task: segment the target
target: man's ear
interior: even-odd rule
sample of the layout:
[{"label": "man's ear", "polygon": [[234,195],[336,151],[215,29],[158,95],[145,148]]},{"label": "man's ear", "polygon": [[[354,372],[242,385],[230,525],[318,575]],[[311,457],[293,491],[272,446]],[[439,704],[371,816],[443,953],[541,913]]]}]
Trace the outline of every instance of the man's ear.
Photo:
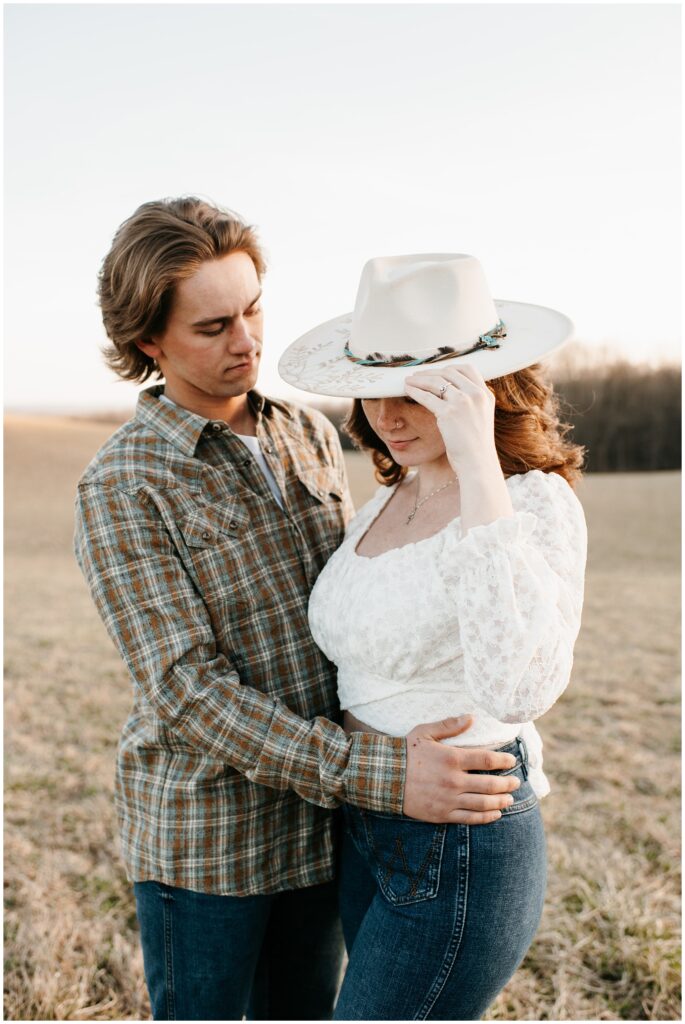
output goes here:
[{"label": "man's ear", "polygon": [[143,338],[136,341],[135,344],[143,353],[153,359],[157,359],[161,353],[161,349],[159,345],[154,342],[151,338]]}]

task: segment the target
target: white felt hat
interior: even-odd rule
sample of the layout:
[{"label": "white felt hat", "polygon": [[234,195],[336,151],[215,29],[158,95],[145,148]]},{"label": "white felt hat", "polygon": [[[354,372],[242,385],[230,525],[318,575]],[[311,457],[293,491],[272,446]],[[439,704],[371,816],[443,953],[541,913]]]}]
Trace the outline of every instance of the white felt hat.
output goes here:
[{"label": "white felt hat", "polygon": [[300,389],[328,396],[370,398],[404,395],[404,379],[417,370],[471,364],[479,370],[487,381],[529,366],[570,340],[574,325],[564,314],[546,307],[526,303],[492,299],[481,264],[475,257],[463,254],[416,254],[370,259],[363,268],[354,311],[315,327],[289,346],[279,361],[279,373],[286,382]]}]

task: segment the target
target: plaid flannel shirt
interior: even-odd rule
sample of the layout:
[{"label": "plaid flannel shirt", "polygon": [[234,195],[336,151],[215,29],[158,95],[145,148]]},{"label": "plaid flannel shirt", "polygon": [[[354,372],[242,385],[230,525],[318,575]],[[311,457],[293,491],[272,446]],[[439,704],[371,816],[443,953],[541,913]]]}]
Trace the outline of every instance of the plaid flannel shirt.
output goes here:
[{"label": "plaid flannel shirt", "polygon": [[116,432],[88,466],[77,489],[75,552],[103,622],[131,673],[134,703],[122,735],[117,758],[116,795],[123,854],[131,881],[153,880],[202,892],[243,895],[274,892],[328,881],[334,874],[334,816],[331,810],[343,801],[378,811],[401,812],[406,762],[404,739],[358,733],[349,738],[339,724],[334,667],[312,641],[307,614],[309,592],[324,564],[341,541],[351,508],[339,442],[333,427],[322,415],[249,393],[261,447],[282,492],[285,508],[280,509],[257,463],[230,427],[160,401],[161,387],[141,392],[135,417]]}]

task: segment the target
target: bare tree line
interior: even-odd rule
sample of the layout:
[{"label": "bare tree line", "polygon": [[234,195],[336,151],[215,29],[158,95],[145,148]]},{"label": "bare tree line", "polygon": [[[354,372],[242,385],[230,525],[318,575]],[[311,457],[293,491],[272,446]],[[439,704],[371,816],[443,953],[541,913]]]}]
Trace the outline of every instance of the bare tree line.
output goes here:
[{"label": "bare tree line", "polygon": [[585,468],[588,472],[637,471],[678,469],[681,465],[681,372],[679,367],[670,365],[651,368],[621,361],[602,367],[592,367],[568,377],[555,380],[555,387],[560,396],[562,418],[573,426],[571,437],[587,449]]}]

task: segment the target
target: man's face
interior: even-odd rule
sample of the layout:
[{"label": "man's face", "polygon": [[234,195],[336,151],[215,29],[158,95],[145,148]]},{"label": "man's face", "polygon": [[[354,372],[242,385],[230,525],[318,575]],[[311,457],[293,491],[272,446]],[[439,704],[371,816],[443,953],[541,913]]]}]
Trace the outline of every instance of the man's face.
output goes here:
[{"label": "man's face", "polygon": [[255,386],[262,349],[263,316],[260,303],[261,287],[252,259],[244,252],[237,252],[203,263],[191,277],[179,281],[176,286],[165,331],[149,340],[139,342],[140,349],[156,360],[166,380],[166,391],[173,400],[191,409],[209,398],[220,400],[242,395]]}]

